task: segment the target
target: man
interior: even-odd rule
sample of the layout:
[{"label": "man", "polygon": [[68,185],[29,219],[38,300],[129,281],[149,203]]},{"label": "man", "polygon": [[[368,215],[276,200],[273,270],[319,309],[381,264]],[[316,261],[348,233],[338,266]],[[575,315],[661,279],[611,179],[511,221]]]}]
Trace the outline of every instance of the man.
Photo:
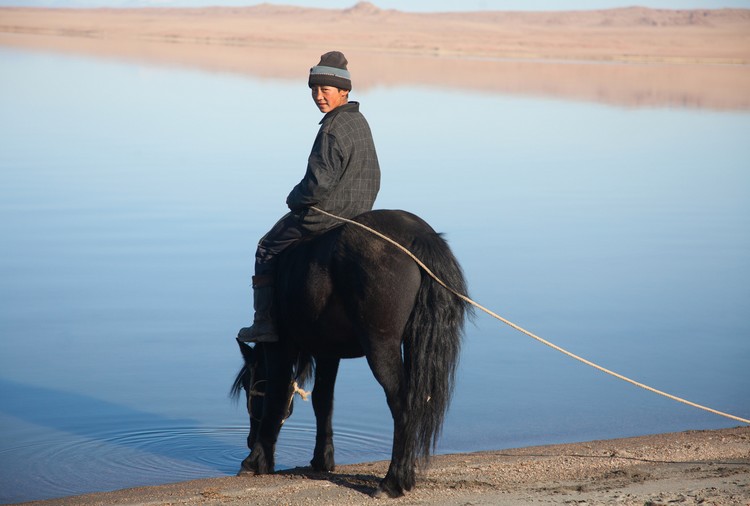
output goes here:
[{"label": "man", "polygon": [[291,212],[282,217],[260,241],[256,252],[255,273],[253,277],[254,305],[255,314],[253,326],[240,329],[238,339],[244,342],[275,342],[279,339],[271,314],[275,266],[279,253],[308,234],[323,231],[340,223],[309,208],[314,206],[338,216],[350,218],[372,209],[380,184],[380,170],[372,135],[367,121],[359,111],[359,102],[349,101],[349,93],[352,87],[350,74],[347,68],[348,61],[341,52],[333,51],[322,55],[319,63],[310,69],[308,84],[315,104],[324,115],[309,157],[305,176],[292,190],[285,201]]}]

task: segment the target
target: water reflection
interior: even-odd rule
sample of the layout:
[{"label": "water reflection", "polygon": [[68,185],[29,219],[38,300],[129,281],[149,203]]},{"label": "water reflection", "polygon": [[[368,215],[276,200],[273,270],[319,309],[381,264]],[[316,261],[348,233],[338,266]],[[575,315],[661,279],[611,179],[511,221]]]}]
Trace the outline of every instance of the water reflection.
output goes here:
[{"label": "water reflection", "polygon": [[[750,110],[750,67],[746,64],[622,63],[594,63],[583,61],[529,60],[485,58],[458,58],[442,55],[412,55],[405,53],[359,51],[353,49],[345,51],[358,78],[357,89],[367,91],[384,87],[413,87],[455,90],[459,93],[499,93],[519,96],[577,100],[631,107],[668,107],[716,110]],[[16,33],[5,35],[2,43],[23,48],[55,51],[171,66],[197,68],[213,72],[236,73],[256,79],[274,79],[297,80],[321,51],[295,48],[204,43],[187,40],[176,43],[128,39],[127,43],[107,42],[98,39],[95,44],[85,37],[45,36]]]},{"label": "water reflection", "polygon": [[[232,336],[250,315],[249,280],[255,241],[284,210],[283,198],[300,177],[320,118],[302,83],[2,50],[4,77],[0,84],[0,232],[4,239],[0,260],[0,366],[3,392],[0,458],[3,500],[30,499],[97,489],[173,481],[189,476],[232,473],[244,453],[246,414],[225,397],[240,360]],[[384,171],[379,207],[411,209],[445,233],[467,273],[471,294],[479,301],[538,334],[621,373],[701,403],[748,417],[750,326],[745,315],[750,299],[750,186],[747,112],[620,108],[598,104],[435,89],[413,85],[355,91],[372,126]],[[455,398],[439,449],[442,453],[735,425],[603,377],[481,316],[468,329]],[[335,408],[339,463],[387,458],[392,426],[382,393],[362,360],[343,363]],[[313,419],[310,406],[299,403],[278,444],[280,466],[306,465],[311,455]],[[127,465],[139,459],[149,462],[145,469]]]}]

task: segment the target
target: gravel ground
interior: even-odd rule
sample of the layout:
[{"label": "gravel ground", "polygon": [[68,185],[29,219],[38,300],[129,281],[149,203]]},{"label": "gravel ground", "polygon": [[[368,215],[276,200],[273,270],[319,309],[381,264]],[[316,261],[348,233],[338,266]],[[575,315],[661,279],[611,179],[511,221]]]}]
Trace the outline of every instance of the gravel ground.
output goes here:
[{"label": "gravel ground", "polygon": [[369,496],[387,469],[387,461],[341,466],[333,474],[316,473],[308,468],[298,468],[267,476],[224,477],[87,495],[34,503],[46,505],[256,505],[260,506],[293,505],[371,505],[377,502],[398,505],[435,505],[439,506],[552,504],[581,505],[663,506],[672,505],[713,505],[750,506],[750,427],[664,434],[623,439],[474,453],[436,456],[431,462],[429,469],[421,473],[416,489],[400,499],[373,499]]}]

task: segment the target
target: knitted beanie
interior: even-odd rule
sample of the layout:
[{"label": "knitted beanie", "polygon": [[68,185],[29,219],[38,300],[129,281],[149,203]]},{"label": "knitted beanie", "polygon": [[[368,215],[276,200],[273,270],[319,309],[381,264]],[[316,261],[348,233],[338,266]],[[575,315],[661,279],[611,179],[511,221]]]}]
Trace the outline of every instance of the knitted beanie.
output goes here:
[{"label": "knitted beanie", "polygon": [[332,86],[342,89],[351,90],[352,88],[350,73],[347,69],[347,60],[343,53],[336,51],[331,51],[322,55],[318,64],[310,69],[308,84],[311,89],[314,85],[325,86]]}]

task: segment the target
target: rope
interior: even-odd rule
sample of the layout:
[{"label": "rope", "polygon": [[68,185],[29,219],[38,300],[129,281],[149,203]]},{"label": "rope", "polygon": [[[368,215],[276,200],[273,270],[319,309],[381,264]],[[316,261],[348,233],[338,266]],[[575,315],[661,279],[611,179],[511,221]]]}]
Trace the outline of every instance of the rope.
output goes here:
[{"label": "rope", "polygon": [[289,411],[290,412],[294,398],[295,394],[300,396],[304,401],[308,401],[308,396],[312,393],[306,391],[299,387],[297,381],[294,381],[292,385],[292,391],[289,398],[287,406],[287,413],[282,420],[281,424],[283,425],[290,415]]},{"label": "rope", "polygon": [[310,208],[320,213],[340,221],[355,225],[379,237],[397,247],[411,258],[431,277],[439,284],[459,298],[512,328],[565,355],[605,373],[638,387],[687,405],[746,424],[750,424],[750,420],[733,415],[704,406],[646,385],[603,367],[546,340],[502,317],[449,286],[439,278],[418,258],[406,248],[397,242],[381,233],[361,223],[326,212],[312,205]]},{"label": "rope", "polygon": [[311,395],[311,392],[305,390],[299,387],[297,381],[294,381],[293,386],[292,399],[295,393],[301,397],[303,401],[307,401],[309,396]]}]

